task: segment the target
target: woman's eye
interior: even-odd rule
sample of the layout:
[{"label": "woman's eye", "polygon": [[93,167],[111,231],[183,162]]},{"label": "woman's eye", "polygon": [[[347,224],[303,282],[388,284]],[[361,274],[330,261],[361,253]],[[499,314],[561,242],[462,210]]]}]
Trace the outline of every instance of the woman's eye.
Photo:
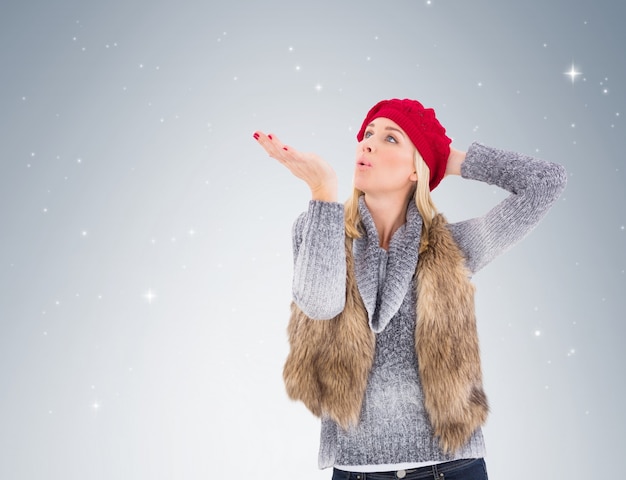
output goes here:
[{"label": "woman's eye", "polygon": [[388,137],[387,135],[387,140],[392,143],[397,143],[397,142],[396,138],[390,135]]},{"label": "woman's eye", "polygon": [[364,138],[369,138],[372,134],[372,132],[366,131],[364,135]]}]

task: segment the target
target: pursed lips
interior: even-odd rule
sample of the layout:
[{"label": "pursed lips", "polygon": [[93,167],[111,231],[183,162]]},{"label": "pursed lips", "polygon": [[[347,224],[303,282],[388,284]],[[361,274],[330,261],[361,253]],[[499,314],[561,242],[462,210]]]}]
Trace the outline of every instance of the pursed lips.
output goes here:
[{"label": "pursed lips", "polygon": [[372,164],[364,158],[359,158],[357,161],[357,167],[364,168],[368,168],[372,167]]}]

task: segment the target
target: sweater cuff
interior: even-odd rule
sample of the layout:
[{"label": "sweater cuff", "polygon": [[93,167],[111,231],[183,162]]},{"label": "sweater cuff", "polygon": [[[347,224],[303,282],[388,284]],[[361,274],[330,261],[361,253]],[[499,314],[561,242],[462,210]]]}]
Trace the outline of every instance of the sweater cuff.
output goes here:
[{"label": "sweater cuff", "polygon": [[333,236],[333,234],[339,234],[343,239],[344,231],[344,204],[337,202],[329,202],[317,200],[310,200],[307,215],[307,226],[316,230],[322,230],[326,236]]},{"label": "sweater cuff", "polygon": [[464,178],[485,182],[490,184],[494,184],[494,178],[500,178],[498,170],[503,169],[503,162],[499,161],[500,157],[506,154],[504,151],[475,142],[472,143],[467,151],[465,159],[461,166],[461,176]]}]

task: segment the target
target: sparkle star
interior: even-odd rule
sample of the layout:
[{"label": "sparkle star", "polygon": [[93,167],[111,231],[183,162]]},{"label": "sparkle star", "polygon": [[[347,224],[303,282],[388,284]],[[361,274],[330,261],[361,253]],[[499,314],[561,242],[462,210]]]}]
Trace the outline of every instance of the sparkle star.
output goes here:
[{"label": "sparkle star", "polygon": [[574,83],[577,76],[582,74],[580,73],[582,72],[578,72],[574,64],[572,64],[570,69],[568,72],[564,72],[564,74],[570,76],[571,82]]},{"label": "sparkle star", "polygon": [[148,291],[144,296],[149,304],[151,304],[156,297],[155,293],[150,290],[148,290]]}]

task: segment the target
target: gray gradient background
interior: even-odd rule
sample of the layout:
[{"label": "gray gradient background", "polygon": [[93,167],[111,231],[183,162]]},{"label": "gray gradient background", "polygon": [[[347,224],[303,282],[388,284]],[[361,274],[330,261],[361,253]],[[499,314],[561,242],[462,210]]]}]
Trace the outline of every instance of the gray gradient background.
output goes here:
[{"label": "gray gradient background", "polygon": [[[350,190],[356,131],[369,106],[383,98],[412,96],[435,108],[458,149],[475,141],[532,154],[564,164],[571,178],[564,196],[532,235],[476,276],[483,362],[493,412],[485,429],[491,479],[616,478],[612,465],[624,452],[625,213],[623,140],[626,128],[625,6],[620,1],[363,1],[101,2],[63,0],[2,3],[0,20],[0,479],[98,479],[303,478],[330,479],[330,471],[317,471],[318,423],[302,405],[288,401],[281,385],[292,268],[290,229],[294,217],[307,206],[308,189],[264,154],[251,137],[255,129],[275,132],[285,143],[323,155],[338,171],[342,199]],[[454,221],[481,214],[505,195],[495,188],[453,177],[435,191],[436,204]],[[573,64],[581,73],[573,82],[565,73]]]}]

